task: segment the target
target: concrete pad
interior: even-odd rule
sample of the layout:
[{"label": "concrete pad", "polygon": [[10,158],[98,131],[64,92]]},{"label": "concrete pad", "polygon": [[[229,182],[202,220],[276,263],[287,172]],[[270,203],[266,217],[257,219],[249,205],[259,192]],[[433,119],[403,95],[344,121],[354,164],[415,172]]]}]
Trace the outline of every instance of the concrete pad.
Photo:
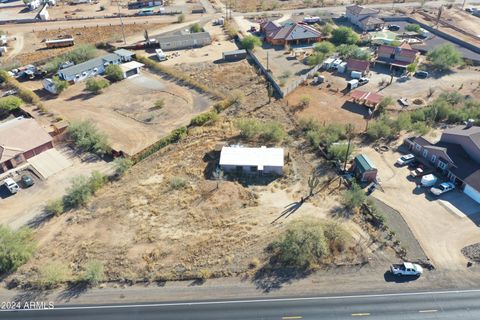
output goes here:
[{"label": "concrete pad", "polygon": [[72,166],[72,162],[63,155],[57,150],[53,148],[42,153],[36,156],[29,159],[28,161],[42,176],[45,179],[59,172],[68,167]]},{"label": "concrete pad", "polygon": [[475,201],[461,191],[456,189],[455,191],[449,192],[441,196],[438,200],[443,206],[457,215],[461,217],[465,217],[472,216],[480,212],[480,205]]}]

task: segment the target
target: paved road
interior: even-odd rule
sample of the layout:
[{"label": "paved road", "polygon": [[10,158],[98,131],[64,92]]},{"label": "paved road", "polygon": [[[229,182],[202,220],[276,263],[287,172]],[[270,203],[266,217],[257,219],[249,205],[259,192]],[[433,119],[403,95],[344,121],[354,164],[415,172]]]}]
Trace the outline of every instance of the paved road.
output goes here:
[{"label": "paved road", "polygon": [[298,298],[290,298],[250,300],[222,301],[133,305],[61,307],[49,310],[25,310],[0,312],[0,319],[47,319],[51,320],[60,319],[78,320],[83,319],[99,320],[146,319],[166,319],[170,320],[183,319],[210,320],[219,319],[280,319],[284,320],[301,319],[323,319],[336,320],[357,318],[398,320],[402,319],[450,319],[475,320],[480,319],[480,289],[478,290],[431,292],[401,293],[396,294]]}]

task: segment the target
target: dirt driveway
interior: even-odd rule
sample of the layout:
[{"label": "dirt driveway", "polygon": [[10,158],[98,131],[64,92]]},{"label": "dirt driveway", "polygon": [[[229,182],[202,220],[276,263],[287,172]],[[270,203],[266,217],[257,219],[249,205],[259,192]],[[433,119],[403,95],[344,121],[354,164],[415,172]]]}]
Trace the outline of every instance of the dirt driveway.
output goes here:
[{"label": "dirt driveway", "polygon": [[[60,153],[72,162],[71,166],[51,176],[46,180],[40,180],[35,177],[35,184],[27,189],[22,188],[16,195],[0,196],[0,224],[6,224],[13,228],[18,228],[27,224],[36,217],[41,215],[45,206],[50,200],[54,200],[63,196],[67,187],[70,185],[70,179],[79,175],[89,175],[93,171],[98,171],[107,174],[113,170],[111,164],[96,158],[82,159],[72,153],[71,149],[67,148],[57,148]],[[0,194],[3,195],[6,193],[2,192]]]},{"label": "dirt driveway", "polygon": [[[53,96],[45,97],[45,105],[47,109],[62,116],[69,121],[89,120],[95,123],[100,131],[104,132],[108,137],[112,148],[123,151],[128,154],[133,155],[155,142],[160,138],[179,126],[188,124],[191,117],[206,110],[211,104],[209,99],[191,90],[161,78],[142,69],[140,76],[124,80],[113,84],[98,95],[93,95],[85,91],[85,82],[78,83],[70,87],[57,98]],[[160,100],[164,101],[164,107],[156,107],[155,103]]]},{"label": "dirt driveway", "polygon": [[[409,173],[408,167],[395,168],[394,163],[402,154],[391,151],[381,154],[370,148],[364,148],[358,151],[368,155],[379,170],[378,174],[385,192],[378,190],[374,192],[373,196],[399,211],[412,230],[425,252],[437,269],[446,270],[466,270],[467,259],[462,255],[461,249],[466,246],[478,242],[480,238],[480,229],[477,224],[480,217],[480,213],[467,215],[459,215],[457,211],[453,210],[448,206],[434,198],[422,188],[416,188],[416,182],[408,179]],[[464,201],[474,201],[465,196]]]}]

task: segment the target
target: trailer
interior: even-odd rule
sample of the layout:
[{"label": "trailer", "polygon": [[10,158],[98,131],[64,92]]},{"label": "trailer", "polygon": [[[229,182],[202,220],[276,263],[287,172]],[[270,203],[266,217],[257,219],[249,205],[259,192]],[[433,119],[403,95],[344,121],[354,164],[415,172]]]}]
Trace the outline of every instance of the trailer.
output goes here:
[{"label": "trailer", "polygon": [[247,52],[244,48],[240,50],[229,51],[223,52],[223,60],[226,61],[236,61],[245,59],[247,56]]},{"label": "trailer", "polygon": [[167,56],[166,55],[163,51],[162,49],[156,49],[155,52],[157,57],[159,61],[163,61],[167,60]]},{"label": "trailer", "polygon": [[59,39],[55,39],[47,40],[45,42],[47,48],[55,48],[73,46],[74,44],[74,38],[70,36],[67,37]]}]

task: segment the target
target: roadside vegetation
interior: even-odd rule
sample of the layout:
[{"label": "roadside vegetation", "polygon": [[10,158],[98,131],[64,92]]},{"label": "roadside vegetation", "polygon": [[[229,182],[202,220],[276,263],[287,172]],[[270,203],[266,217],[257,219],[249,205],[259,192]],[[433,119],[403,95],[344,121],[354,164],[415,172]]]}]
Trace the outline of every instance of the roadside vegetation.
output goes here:
[{"label": "roadside vegetation", "polygon": [[22,99],[19,98],[15,96],[6,96],[8,97],[4,97],[0,98],[0,119],[6,116],[12,112],[13,111],[18,109],[23,103]]},{"label": "roadside vegetation", "polygon": [[99,132],[95,125],[89,121],[83,121],[79,122],[75,122],[71,123],[68,129],[68,133],[69,137],[73,140],[74,144],[81,150],[85,152],[92,152],[100,156],[104,155],[110,151],[108,144],[107,137],[103,133]]},{"label": "roadside vegetation", "polygon": [[35,243],[32,230],[28,228],[22,228],[16,231],[6,226],[0,225],[0,275],[2,275],[13,272],[19,267],[28,261],[35,251]]},{"label": "roadside vegetation", "polygon": [[107,177],[99,172],[92,172],[90,177],[83,176],[79,176],[75,177],[71,180],[71,184],[62,200],[63,204],[63,208],[66,210],[77,208],[86,204],[91,197],[107,182]]},{"label": "roadside vegetation", "polygon": [[259,139],[265,142],[269,142],[278,143],[282,142],[286,135],[285,131],[280,123],[273,121],[265,122],[261,122],[256,119],[243,118],[235,121],[236,128],[240,130],[240,136],[243,138],[248,140]]}]

